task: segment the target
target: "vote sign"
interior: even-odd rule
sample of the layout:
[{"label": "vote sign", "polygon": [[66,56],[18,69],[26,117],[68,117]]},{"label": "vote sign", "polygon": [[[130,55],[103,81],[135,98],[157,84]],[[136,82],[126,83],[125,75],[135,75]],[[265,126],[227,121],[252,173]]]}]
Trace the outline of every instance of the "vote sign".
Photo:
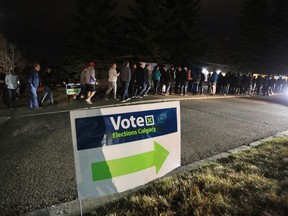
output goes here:
[{"label": "vote sign", "polygon": [[147,183],[166,174],[176,168],[180,166],[180,113],[179,102],[168,102],[166,103],[158,103],[97,109],[73,111],[70,112],[73,146],[75,162],[78,193],[79,199],[102,196],[125,191]]}]

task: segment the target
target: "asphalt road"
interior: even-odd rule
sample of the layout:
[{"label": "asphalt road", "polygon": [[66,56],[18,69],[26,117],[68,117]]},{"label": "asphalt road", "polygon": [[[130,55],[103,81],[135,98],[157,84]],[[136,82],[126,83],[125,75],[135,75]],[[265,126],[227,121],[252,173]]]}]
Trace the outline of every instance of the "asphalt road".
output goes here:
[{"label": "asphalt road", "polygon": [[275,96],[270,98],[254,97],[227,99],[188,101],[181,101],[182,150],[182,163],[183,165],[200,160],[230,149],[259,140],[288,129],[288,96]]},{"label": "asphalt road", "polygon": [[[86,103],[72,103],[59,104],[55,107],[48,107],[39,111],[30,111],[22,107],[15,110],[7,110],[1,109],[0,118],[0,195],[0,215],[20,215],[24,213],[61,203],[75,200],[77,195],[70,123],[69,109],[87,107]],[[288,129],[288,96],[282,96],[264,97],[255,96],[233,98],[223,97],[218,99],[186,100],[181,101],[181,134],[182,144],[181,149],[182,153],[181,164],[185,165],[211,156],[219,153],[272,135]],[[102,102],[97,105],[106,106],[114,106],[115,102]],[[163,97],[152,97],[144,99],[151,103],[150,99],[159,99],[163,101]],[[169,99],[180,99],[176,96]],[[139,104],[143,101],[135,101]]]}]

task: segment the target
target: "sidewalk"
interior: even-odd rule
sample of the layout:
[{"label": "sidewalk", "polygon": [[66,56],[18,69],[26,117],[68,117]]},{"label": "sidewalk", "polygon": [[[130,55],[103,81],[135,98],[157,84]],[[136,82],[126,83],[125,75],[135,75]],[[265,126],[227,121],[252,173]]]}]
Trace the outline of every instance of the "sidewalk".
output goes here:
[{"label": "sidewalk", "polygon": [[[130,101],[123,103],[119,100],[110,99],[109,102],[103,99],[104,92],[100,91],[96,93],[92,100],[93,104],[87,104],[85,100],[76,100],[71,97],[68,98],[64,90],[53,91],[54,95],[54,99],[57,103],[55,106],[48,105],[48,102],[44,103],[44,106],[39,110],[30,110],[27,108],[28,96],[26,93],[20,96],[17,100],[15,109],[9,109],[4,105],[0,103],[0,118],[22,117],[38,115],[49,114],[54,113],[69,112],[70,110],[81,109],[99,108],[110,107],[122,106],[134,104],[138,104],[158,102],[173,101],[190,100],[217,99],[224,98],[247,97],[251,97],[247,95],[225,95],[193,95],[190,93],[186,96],[181,96],[177,94],[165,96],[163,95],[149,95],[149,96],[137,99],[131,99]],[[38,99],[41,99],[42,94],[38,94]]]}]

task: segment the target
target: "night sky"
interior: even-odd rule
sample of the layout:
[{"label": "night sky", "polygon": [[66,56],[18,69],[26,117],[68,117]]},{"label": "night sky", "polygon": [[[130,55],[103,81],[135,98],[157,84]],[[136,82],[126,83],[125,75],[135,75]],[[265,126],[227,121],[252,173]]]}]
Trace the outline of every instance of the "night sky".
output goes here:
[{"label": "night sky", "polygon": [[24,50],[25,55],[36,59],[39,56],[51,56],[55,55],[56,56],[62,46],[64,39],[71,27],[70,15],[73,7],[70,0],[59,0],[55,1],[43,0],[38,1],[32,0],[5,0],[1,0],[0,7],[1,18],[0,25],[1,30],[8,40],[18,45],[19,49]]},{"label": "night sky", "polygon": [[[72,26],[71,17],[73,10],[73,5],[71,0],[59,0],[55,1],[47,0],[41,0],[37,1],[33,0],[1,0],[0,5],[0,30],[10,42],[17,44],[20,49],[24,51],[26,57],[30,57],[31,60],[39,61],[38,58],[45,56],[51,60],[57,59],[68,33]],[[211,38],[220,38],[233,37],[236,31],[236,20],[243,0],[201,0],[201,5],[200,28],[205,35]],[[121,13],[126,13],[127,4],[131,3],[134,0],[119,0],[120,4],[118,10]]]},{"label": "night sky", "polygon": [[238,20],[240,10],[242,6],[243,0],[200,0],[201,4],[200,26],[203,32],[213,37],[231,37],[236,33],[237,29],[237,18]]}]

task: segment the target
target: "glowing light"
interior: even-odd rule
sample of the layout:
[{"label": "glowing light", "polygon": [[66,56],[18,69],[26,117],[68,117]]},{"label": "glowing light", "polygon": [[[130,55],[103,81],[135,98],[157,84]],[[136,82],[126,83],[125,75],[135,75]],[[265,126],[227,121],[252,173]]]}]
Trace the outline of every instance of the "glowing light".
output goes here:
[{"label": "glowing light", "polygon": [[216,73],[219,74],[221,73],[221,70],[217,70]]},{"label": "glowing light", "polygon": [[205,81],[209,80],[208,79],[208,76],[209,72],[206,68],[202,68],[202,73],[203,73],[205,77]]},{"label": "glowing light", "polygon": [[209,73],[209,71],[205,68],[202,69],[202,73],[204,73],[206,75],[210,74]]}]

